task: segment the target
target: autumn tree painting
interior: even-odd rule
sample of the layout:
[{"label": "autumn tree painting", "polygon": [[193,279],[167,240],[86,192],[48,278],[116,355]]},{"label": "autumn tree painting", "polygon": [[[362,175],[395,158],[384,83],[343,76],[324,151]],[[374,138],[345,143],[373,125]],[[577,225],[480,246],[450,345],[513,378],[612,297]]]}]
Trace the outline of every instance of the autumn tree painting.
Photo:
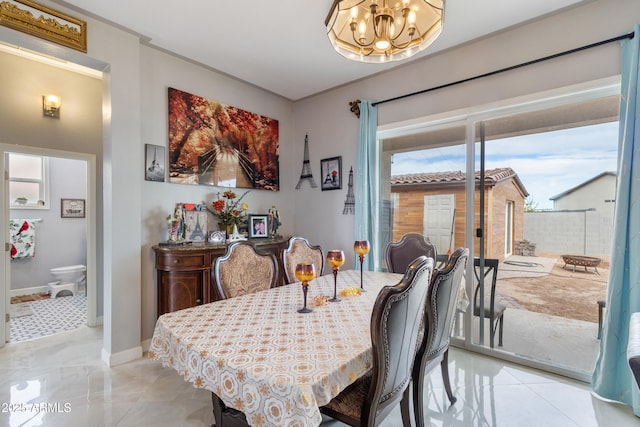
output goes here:
[{"label": "autumn tree painting", "polygon": [[263,189],[275,191],[279,191],[279,122],[273,119],[187,93],[173,88],[168,89],[169,178],[171,183],[195,184],[216,186]]}]

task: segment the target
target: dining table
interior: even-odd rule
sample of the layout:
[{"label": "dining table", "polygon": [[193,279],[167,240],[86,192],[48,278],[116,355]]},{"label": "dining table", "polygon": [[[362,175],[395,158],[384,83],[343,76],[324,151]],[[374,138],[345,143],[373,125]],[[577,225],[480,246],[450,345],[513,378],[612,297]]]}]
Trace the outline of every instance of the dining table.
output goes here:
[{"label": "dining table", "polygon": [[[302,283],[295,283],[164,314],[157,319],[148,357],[174,369],[195,387],[210,390],[228,407],[243,412],[250,427],[286,426],[290,427],[317,426],[322,422],[320,408],[373,367],[370,322],[377,295],[384,286],[397,284],[403,275],[394,273],[345,270],[337,274],[337,290],[340,302],[328,302],[334,295],[334,276],[330,274],[317,277],[309,282],[307,301],[310,313],[298,313],[303,304]],[[361,273],[364,292],[359,292]]]}]

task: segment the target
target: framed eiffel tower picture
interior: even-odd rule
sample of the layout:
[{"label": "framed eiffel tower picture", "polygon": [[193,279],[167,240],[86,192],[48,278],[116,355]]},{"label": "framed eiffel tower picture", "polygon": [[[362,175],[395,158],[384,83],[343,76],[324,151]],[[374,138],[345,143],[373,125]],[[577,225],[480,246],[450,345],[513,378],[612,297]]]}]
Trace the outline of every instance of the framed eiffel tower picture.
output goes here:
[{"label": "framed eiffel tower picture", "polygon": [[342,158],[340,156],[321,160],[321,177],[322,175],[321,187],[321,191],[330,190],[342,189]]},{"label": "framed eiffel tower picture", "polygon": [[165,148],[161,146],[145,144],[145,180],[149,181],[164,182],[165,180]]}]

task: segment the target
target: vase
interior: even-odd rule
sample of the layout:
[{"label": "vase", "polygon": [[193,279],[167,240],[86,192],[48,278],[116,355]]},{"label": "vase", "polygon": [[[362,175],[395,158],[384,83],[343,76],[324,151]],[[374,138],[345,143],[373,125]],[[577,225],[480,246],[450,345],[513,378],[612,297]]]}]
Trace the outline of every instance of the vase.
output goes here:
[{"label": "vase", "polygon": [[218,226],[221,231],[225,231],[226,233],[226,238],[229,238],[233,232],[234,223],[228,224],[218,223]]}]

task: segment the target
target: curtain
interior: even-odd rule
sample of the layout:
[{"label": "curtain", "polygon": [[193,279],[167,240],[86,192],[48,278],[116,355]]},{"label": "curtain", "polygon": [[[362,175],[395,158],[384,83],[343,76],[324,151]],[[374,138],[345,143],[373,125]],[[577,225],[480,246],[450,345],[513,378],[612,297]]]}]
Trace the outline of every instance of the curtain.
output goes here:
[{"label": "curtain", "polygon": [[[377,107],[373,106],[369,100],[361,100],[360,105],[360,123],[358,153],[355,175],[355,240],[368,240],[372,251],[364,258],[363,269],[370,271],[374,269],[374,258],[378,239],[375,232],[375,228],[377,216],[376,205],[378,199],[376,191],[376,166],[379,158],[376,147],[377,115]],[[360,263],[356,262],[357,269]]]},{"label": "curtain", "polygon": [[593,376],[592,387],[598,395],[632,406],[635,415],[640,417],[640,393],[630,371],[626,353],[628,338],[629,320],[632,313],[640,310],[640,120],[637,116],[640,112],[640,82],[639,78],[640,60],[640,25],[636,25],[634,38],[622,40],[622,76],[619,137],[618,174],[614,220],[614,233],[605,316],[603,324],[603,334],[600,344],[600,353]]}]

